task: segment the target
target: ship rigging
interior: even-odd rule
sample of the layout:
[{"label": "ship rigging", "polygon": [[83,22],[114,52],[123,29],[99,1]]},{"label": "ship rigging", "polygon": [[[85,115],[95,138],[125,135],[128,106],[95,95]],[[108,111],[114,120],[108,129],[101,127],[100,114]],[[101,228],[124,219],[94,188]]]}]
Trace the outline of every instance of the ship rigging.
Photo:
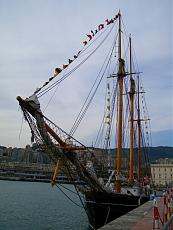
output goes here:
[{"label": "ship rigging", "polygon": [[[56,165],[52,181],[52,185],[56,185],[60,188],[56,183],[56,177],[60,170],[65,173],[74,185],[83,207],[87,214],[90,225],[94,230],[131,210],[148,200],[148,183],[143,179],[150,176],[148,154],[146,146],[150,147],[149,136],[148,113],[145,107],[144,89],[141,85],[141,74],[135,64],[133,53],[131,36],[127,36],[126,31],[122,33],[124,26],[120,11],[115,17],[108,19],[103,23],[99,24],[97,28],[91,31],[87,35],[87,39],[83,41],[83,46],[72,58],[68,59],[68,63],[56,68],[53,76],[40,87],[36,89],[33,95],[23,100],[20,96],[17,97],[25,118],[29,125],[35,142],[45,151]],[[89,92],[69,132],[65,131],[53,122],[43,113],[39,102],[42,97],[69,78],[82,67],[102,48],[105,43],[108,51]],[[105,99],[103,103],[103,114],[97,134],[94,143],[92,147],[88,147],[77,140],[74,136],[87,114],[90,107],[94,102],[96,96],[100,88],[102,91],[105,84]],[[79,185],[74,182],[76,177],[83,182]],[[124,45],[124,53],[122,43],[127,42],[127,46]],[[114,157],[114,165],[113,167],[111,161]],[[95,69],[99,62],[95,62]],[[113,37],[113,43],[109,42]],[[83,199],[80,197],[83,193]],[[95,116],[96,121],[99,119]]]}]

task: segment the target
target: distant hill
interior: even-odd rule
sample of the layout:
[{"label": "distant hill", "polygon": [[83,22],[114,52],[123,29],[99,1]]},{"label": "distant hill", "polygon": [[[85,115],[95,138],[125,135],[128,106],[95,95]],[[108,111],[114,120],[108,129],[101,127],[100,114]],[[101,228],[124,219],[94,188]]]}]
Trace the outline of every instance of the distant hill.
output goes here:
[{"label": "distant hill", "polygon": [[[156,147],[150,147],[149,150],[148,154],[150,162],[156,161],[157,159],[164,158],[172,158],[173,160],[173,147],[163,146],[160,146]],[[123,157],[125,157],[129,156],[129,149],[125,148],[127,149],[123,149]],[[116,149],[111,149],[111,155],[115,155],[116,151]],[[135,152],[137,152],[136,150]]]},{"label": "distant hill", "polygon": [[151,147],[149,151],[149,155],[150,161],[154,161],[160,158],[173,158],[173,147],[161,146],[157,146],[159,147]]},{"label": "distant hill", "polygon": [[[25,162],[29,160],[30,163],[35,162],[45,163],[49,162],[49,159],[46,153],[39,150],[36,146],[31,146],[33,147],[26,146],[26,148],[7,148],[4,146],[0,146],[0,161],[15,161],[20,162],[25,161]],[[148,155],[151,163],[152,162],[158,160],[156,159],[165,158],[172,158],[173,160],[173,147],[163,146],[159,146],[157,147],[150,147],[149,150]],[[125,148],[127,149],[123,149],[123,157],[129,157],[129,149]],[[115,156],[116,152],[116,149],[111,149],[110,151],[111,155]],[[134,152],[135,158],[137,161],[137,148]],[[25,153],[28,152],[27,154]]]}]

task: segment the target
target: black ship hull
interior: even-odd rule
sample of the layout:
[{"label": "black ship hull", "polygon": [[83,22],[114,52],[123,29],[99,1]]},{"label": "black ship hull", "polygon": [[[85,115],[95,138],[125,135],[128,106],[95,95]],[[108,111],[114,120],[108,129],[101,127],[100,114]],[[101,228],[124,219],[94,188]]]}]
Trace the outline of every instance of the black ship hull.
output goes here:
[{"label": "black ship hull", "polygon": [[102,192],[98,191],[100,192],[89,192],[85,194],[86,201],[86,209],[91,229],[97,229],[117,218],[138,207],[139,205],[143,204],[149,200],[149,197],[147,196],[142,197],[123,194],[113,193]]}]

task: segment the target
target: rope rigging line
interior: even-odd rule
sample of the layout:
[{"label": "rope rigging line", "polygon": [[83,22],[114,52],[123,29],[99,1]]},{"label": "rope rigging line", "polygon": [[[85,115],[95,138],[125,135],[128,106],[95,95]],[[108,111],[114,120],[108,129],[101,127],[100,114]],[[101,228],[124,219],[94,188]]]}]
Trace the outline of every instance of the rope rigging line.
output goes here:
[{"label": "rope rigging line", "polygon": [[91,150],[83,144],[77,140],[73,137],[71,136],[55,124],[47,118],[44,116],[45,120],[46,119],[52,124],[59,130],[65,134],[66,135],[66,139],[68,139],[73,141],[76,143],[73,143],[75,147],[76,145],[77,144],[83,147],[87,150],[88,154],[92,155],[90,156],[96,159],[95,156]]},{"label": "rope rigging line", "polygon": [[[150,163],[148,153],[148,148],[149,146],[147,147],[145,136],[145,125],[142,121],[141,126],[142,126],[140,136],[141,134],[141,142],[143,147],[142,148],[143,152],[142,150],[143,154],[143,155],[145,162],[145,164],[148,171],[149,167],[149,161]],[[142,112],[141,109],[140,112]],[[145,121],[145,118],[144,119]]]},{"label": "rope rigging line", "polygon": [[21,132],[22,134],[23,123],[24,117],[22,115],[21,127],[20,125],[19,136],[19,140],[20,142]]},{"label": "rope rigging line", "polygon": [[[85,211],[85,207],[81,197],[77,188],[75,184],[73,184],[77,193],[77,194],[84,209]],[[70,170],[68,166],[69,165],[66,166],[70,177],[72,178],[71,175]]]},{"label": "rope rigging line", "polygon": [[80,142],[70,135],[65,131],[58,126],[48,118],[46,116],[42,115],[43,117],[58,129],[71,139],[75,141],[77,143],[86,148],[87,147]]},{"label": "rope rigging line", "polygon": [[76,195],[79,195],[77,193],[70,189],[66,187],[61,184],[58,185],[70,192]]},{"label": "rope rigging line", "polygon": [[[108,87],[106,87],[105,101],[104,106],[104,111],[103,109],[104,112],[100,127],[95,141],[94,146],[95,148],[97,141],[97,140],[99,137],[101,130],[103,133],[104,129],[103,131],[104,128],[105,118],[107,110],[106,104],[107,106],[107,101]],[[109,84],[107,79],[107,86]],[[103,130],[102,128],[103,126]]]},{"label": "rope rigging line", "polygon": [[[89,218],[88,213],[86,210],[86,208],[83,202],[78,190],[75,184],[73,184],[77,193],[78,194],[74,193],[76,194],[74,195],[78,195],[78,197],[82,205],[83,206],[81,206],[75,202],[69,197],[68,198],[67,194],[64,193],[64,195],[66,195],[69,200],[77,206],[84,209],[85,212],[88,218]],[[66,165],[69,176],[71,177],[70,169],[69,169],[68,165]],[[63,192],[62,189],[61,191]],[[92,227],[91,224],[90,226]]]},{"label": "rope rigging line", "polygon": [[98,89],[101,82],[103,78],[105,72],[104,72],[95,90],[93,93],[93,94],[90,99],[86,107],[80,117],[76,124],[76,125],[72,133],[74,134],[82,120],[86,113],[95,95],[97,90]]},{"label": "rope rigging line", "polygon": [[45,111],[48,107],[53,98],[54,97],[59,86],[58,84],[54,91],[47,104],[43,110],[44,113]]},{"label": "rope rigging line", "polygon": [[[102,119],[98,133],[95,140],[94,147],[97,147],[95,146],[99,147],[99,143],[102,139],[103,141],[102,135],[103,137],[105,125],[105,121],[107,109],[106,105],[107,107],[107,99],[108,87],[106,87],[105,103],[104,108],[103,118]],[[107,75],[109,76],[110,71],[110,67]],[[109,84],[108,79],[107,77],[107,85]],[[110,97],[110,101],[112,97],[113,92]],[[102,147],[102,144],[101,145]],[[103,148],[104,150],[104,147]]]},{"label": "rope rigging line", "polygon": [[115,122],[116,121],[115,116],[116,112],[115,114],[115,107],[116,109],[115,104],[118,92],[117,88],[118,90],[118,83],[117,81],[113,90],[112,106],[112,112],[111,117],[113,121],[113,123],[111,120],[111,134],[110,135],[112,136],[114,126],[115,127],[116,127]]},{"label": "rope rigging line", "polygon": [[[107,110],[109,111],[105,111],[108,113],[108,118],[109,116],[110,122],[109,120],[106,128],[106,137],[103,144],[103,149],[109,150],[107,149],[109,148],[110,150],[111,138],[112,134],[113,130],[112,131],[113,127],[113,122],[111,121],[114,121],[115,109],[114,111],[115,105],[115,100],[117,93],[117,81],[114,82],[114,77],[113,80],[113,89],[111,94],[111,96],[109,91],[108,96],[110,98],[106,100],[108,100],[107,103],[107,107],[108,105]],[[117,31],[116,39],[117,41],[118,36],[118,32]],[[116,46],[115,48],[115,58],[116,56]],[[114,67],[113,74],[115,71],[116,67]],[[108,103],[110,103],[110,109],[108,104]],[[104,132],[104,128],[103,126],[103,131],[101,132]],[[107,84],[109,84],[108,82]],[[110,86],[109,87],[110,89]],[[108,102],[109,101],[111,102]],[[104,120],[104,117],[103,118]]]},{"label": "rope rigging line", "polygon": [[[111,94],[111,106],[110,111],[111,111],[110,115],[111,119],[110,124],[111,125],[110,130],[110,137],[112,134],[113,127],[113,123],[112,121],[114,120],[115,112],[115,101],[117,94],[117,90],[118,84],[117,81],[115,85],[113,84],[114,87]],[[94,146],[99,146],[99,142],[103,139],[101,135],[103,135],[104,131],[105,121],[104,123],[105,117],[106,112],[103,117],[101,125],[97,136],[95,142]],[[107,149],[104,141],[103,148],[104,149],[106,148]]]},{"label": "rope rigging line", "polygon": [[[143,155],[147,170],[148,168],[149,170],[149,162],[150,162],[148,153],[149,149],[149,139],[150,141],[150,145],[152,146],[151,128],[151,124],[149,118],[148,120],[149,116],[148,109],[147,109],[145,97],[142,94],[142,101],[141,99],[142,111],[140,108],[140,112],[143,112],[143,116],[144,116],[142,120],[145,121],[145,125],[146,123],[149,124],[145,126],[142,121],[141,124],[141,143],[143,147]],[[138,74],[139,71],[139,68],[135,51],[132,45],[133,59],[132,61],[133,63],[134,68]],[[140,90],[142,91],[138,93],[144,93],[144,88],[143,90],[142,81],[140,77]],[[146,143],[146,140],[145,135],[147,138],[148,143]],[[136,100],[136,109],[137,107],[137,98]],[[148,129],[148,125],[150,129],[149,131]],[[125,26],[123,22],[122,22],[124,26],[125,29]],[[146,134],[144,133],[145,131],[146,129]],[[126,29],[125,32],[126,34]],[[140,76],[135,76],[138,77]]]},{"label": "rope rigging line", "polygon": [[59,84],[64,80],[70,75],[77,69],[92,56],[97,50],[104,42],[111,32],[113,28],[114,27],[112,27],[109,33],[104,39],[92,53],[80,63],[73,69],[68,73],[65,75],[60,79],[54,83],[44,90],[42,91],[43,93],[37,97],[41,97],[42,96],[50,90],[54,88],[57,84]]},{"label": "rope rigging line", "polygon": [[[133,54],[134,59],[132,60],[133,64],[133,66],[137,66],[135,67],[133,68],[137,70],[134,72],[139,72],[139,69],[136,56],[135,51],[133,48],[133,47],[132,45],[132,49],[134,56]],[[125,26],[122,20],[122,23],[124,27],[125,35],[126,35],[127,43],[129,43],[128,40],[127,31]],[[148,114],[146,103],[145,101],[145,107],[145,108],[147,112],[147,117],[149,117]],[[145,98],[143,99],[145,100]]]},{"label": "rope rigging line", "polygon": [[57,184],[55,184],[58,189],[69,199],[72,203],[79,207],[83,209],[83,206],[81,206],[71,199]]},{"label": "rope rigging line", "polygon": [[[90,91],[80,111],[74,123],[70,132],[70,135],[74,135],[74,134],[78,127],[86,112],[93,99],[100,84],[102,80],[108,66],[113,53],[114,48],[116,43],[116,41],[114,41],[112,46],[111,49],[111,53],[107,55],[103,64],[98,74]],[[107,59],[108,59],[108,60],[102,75],[93,93],[92,92],[97,82],[105,64]],[[108,58],[109,56],[109,60]],[[92,93],[92,96],[91,94]]]},{"label": "rope rigging line", "polygon": [[144,135],[144,134],[145,133],[141,132],[141,140],[143,145],[143,149],[142,147],[143,151],[145,160],[146,174],[148,174],[150,168],[149,163],[148,153],[145,140]]},{"label": "rope rigging line", "polygon": [[[50,149],[54,146],[51,146],[47,147],[42,138],[36,124],[35,119],[36,118],[32,118],[30,114],[22,107],[21,108],[22,110],[26,121],[27,121],[33,134],[34,134],[34,138],[36,142],[43,150],[47,149],[48,150],[48,154],[51,159],[56,162],[56,160],[54,154],[52,154],[52,149]],[[66,132],[56,125],[49,119],[43,115],[42,115],[44,119],[45,119],[51,124],[55,127],[65,135],[65,138],[69,138],[74,141],[75,141],[74,145],[75,147],[77,143],[81,146],[82,146],[87,150],[87,154],[90,154],[90,157],[92,157],[96,160],[94,153],[88,148],[74,138],[68,135]],[[58,144],[52,142],[53,145]],[[50,134],[49,136],[51,137]],[[56,147],[55,145],[54,147]]]},{"label": "rope rigging line", "polygon": [[[79,170],[80,171],[77,171],[80,177],[84,179],[91,188],[99,188],[101,189],[100,185],[92,176],[86,169],[84,165],[82,164],[81,163],[78,158],[77,159],[76,157],[74,162],[70,160],[71,159],[67,157],[67,161],[68,160],[74,165],[80,168],[75,168]],[[56,146],[52,143],[48,143],[48,145],[47,147],[47,143],[45,143],[45,149],[47,149],[49,157],[54,161],[56,162],[57,160],[57,156],[51,151],[54,151]],[[28,122],[32,131],[33,129],[35,136],[38,130],[36,129],[34,130],[35,122],[33,125],[33,120],[27,111],[24,111],[25,117]],[[77,189],[76,190],[79,197],[79,193]],[[58,153],[60,154],[64,154],[63,152]],[[39,142],[39,138],[38,141],[38,143],[41,144],[43,144]],[[40,136],[40,139],[44,142]],[[66,156],[64,155],[64,156],[66,160]],[[81,197],[78,198],[81,199]],[[93,157],[93,152],[92,155]],[[63,157],[62,155],[60,156]],[[36,141],[37,143],[37,140]],[[56,151],[55,152],[56,154]]]},{"label": "rope rigging line", "polygon": [[127,101],[126,108],[124,116],[124,117],[123,121],[124,119],[123,126],[124,126],[123,130],[125,130],[123,134],[123,139],[124,147],[126,144],[126,147],[128,143],[126,143],[128,139],[128,129],[130,117],[129,111],[130,113],[130,100],[129,95],[127,81],[129,80],[124,79],[125,93],[126,99]]},{"label": "rope rigging line", "polygon": [[[108,148],[110,145],[110,140],[111,124],[111,102],[110,87],[110,82],[107,81],[107,87],[106,98],[105,102],[106,106],[106,110],[104,114],[104,121],[106,128],[105,137],[104,142],[103,149],[108,149]],[[110,71],[110,65],[109,67],[109,73]]]},{"label": "rope rigging line", "polygon": [[92,157],[96,160],[94,161],[97,162],[97,159],[94,154],[90,149],[90,148],[87,147],[83,144],[77,140],[73,137],[63,130],[49,119],[45,116],[43,114],[43,117],[53,125],[59,130],[65,134],[66,136],[67,137],[71,140],[75,141],[75,145],[77,143],[81,146],[82,146],[87,150],[88,154],[92,155],[90,156]]},{"label": "rope rigging line", "polygon": [[[59,79],[46,88],[41,91],[35,94],[39,95],[37,96],[40,97],[42,96],[50,90],[55,87],[55,85],[59,84],[69,76],[75,71],[84,63],[97,51],[107,38],[111,32],[113,28],[116,25],[114,24],[113,24],[108,33],[100,43],[90,54],[91,55],[89,55],[75,67],[70,71],[66,74],[64,74],[62,78]],[[96,41],[93,41],[83,52],[88,48],[89,48],[89,46],[93,44]],[[108,27],[107,29],[103,32],[107,31]],[[101,33],[100,37],[102,35]]]},{"label": "rope rigging line", "polygon": [[[84,53],[87,49],[97,41],[109,28],[108,26],[107,28],[100,33],[98,37],[91,42],[90,42],[88,46],[87,44],[87,47],[82,50],[80,54],[80,57],[84,56],[91,52],[91,51],[86,52],[88,53]],[[114,27],[117,21],[115,21],[112,27]]]},{"label": "rope rigging line", "polygon": [[[97,188],[98,186],[100,189],[100,186],[98,182],[96,181],[95,180],[89,172],[89,171],[86,170],[84,165],[82,164],[81,163],[77,157],[75,160],[75,162],[71,161],[69,157],[69,159],[67,158],[69,161],[77,167],[79,166],[82,171],[82,175],[78,170],[79,176],[85,180],[83,181],[87,181],[88,185],[92,187],[93,185]],[[54,151],[56,146],[52,143],[51,142],[51,146],[48,142],[48,147],[46,143],[45,144],[45,149],[47,149],[49,157],[54,161],[56,162],[57,160],[57,156],[51,151]],[[26,116],[29,116],[25,118],[28,122],[32,131],[34,128],[35,123],[32,125],[33,120],[27,111],[26,112]],[[38,130],[36,129],[35,128],[34,132],[35,136]],[[39,142],[39,138],[38,141],[38,143],[41,144],[43,144]],[[44,141],[40,138],[44,144]],[[64,156],[66,160],[66,156],[64,154]],[[91,155],[93,156],[93,152]],[[78,196],[79,194],[77,190]],[[61,157],[63,157],[62,154]],[[65,153],[60,153],[63,154]],[[25,114],[25,111],[24,112]],[[37,140],[36,141],[37,143]]]}]

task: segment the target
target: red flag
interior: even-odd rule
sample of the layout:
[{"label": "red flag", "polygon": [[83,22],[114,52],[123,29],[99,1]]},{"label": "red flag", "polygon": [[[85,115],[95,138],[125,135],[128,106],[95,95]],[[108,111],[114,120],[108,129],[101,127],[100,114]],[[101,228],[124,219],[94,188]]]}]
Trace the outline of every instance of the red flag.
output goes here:
[{"label": "red flag", "polygon": [[107,18],[105,21],[107,24],[108,25],[114,22],[114,20],[112,19],[108,20]]},{"label": "red flag", "polygon": [[109,24],[109,20],[107,18],[105,21],[108,26]]},{"label": "red flag", "polygon": [[92,35],[88,34],[87,35],[89,39],[89,42],[92,38]]},{"label": "red flag", "polygon": [[98,30],[100,30],[104,28],[104,24],[100,24],[98,27]]},{"label": "red flag", "polygon": [[67,68],[68,66],[68,64],[63,64],[63,69]]}]

